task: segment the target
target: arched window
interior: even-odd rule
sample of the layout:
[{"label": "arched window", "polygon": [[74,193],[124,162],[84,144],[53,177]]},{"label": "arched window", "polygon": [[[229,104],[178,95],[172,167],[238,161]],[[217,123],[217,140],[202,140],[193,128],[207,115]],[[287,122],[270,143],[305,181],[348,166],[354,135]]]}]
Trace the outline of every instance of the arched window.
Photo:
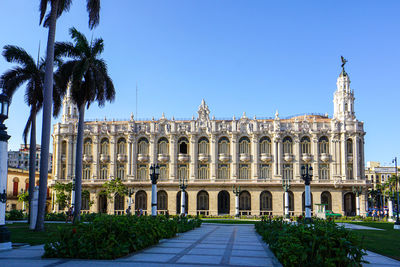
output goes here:
[{"label": "arched window", "polygon": [[104,180],[109,178],[108,175],[108,165],[106,164],[101,164],[100,167],[100,179]]},{"label": "arched window", "polygon": [[83,167],[83,179],[88,180],[86,179],[91,179],[91,165],[89,164],[84,164]]},{"label": "arched window", "polygon": [[147,213],[147,195],[145,191],[141,190],[135,194],[135,209],[138,213],[141,209],[142,210],[144,215],[145,214]]},{"label": "arched window", "polygon": [[84,190],[82,191],[81,204],[81,210],[86,211],[88,211],[90,208],[90,192],[88,190]]},{"label": "arched window", "polygon": [[178,145],[179,153],[182,154],[187,154],[189,153],[188,149],[188,145],[189,143],[187,138],[183,137],[181,137],[178,141]]},{"label": "arched window", "polygon": [[197,194],[197,211],[208,211],[209,209],[209,196],[207,192],[203,190]]},{"label": "arched window", "polygon": [[268,191],[263,191],[260,195],[260,210],[263,211],[272,211],[272,194]]},{"label": "arched window", "polygon": [[283,164],[283,179],[287,179],[292,180],[293,178],[293,164]]},{"label": "arched window", "polygon": [[325,191],[321,193],[321,204],[326,204],[327,206],[326,205],[326,210],[332,210],[332,200],[330,192],[326,191]]},{"label": "arched window", "polygon": [[240,164],[239,167],[239,179],[243,179],[245,180],[250,179],[250,165],[248,164]]},{"label": "arched window", "polygon": [[125,138],[120,138],[117,143],[117,153],[122,155],[126,155],[126,142]]},{"label": "arched window", "polygon": [[270,155],[271,153],[271,141],[269,137],[262,137],[259,144],[260,146],[260,154],[265,154]]},{"label": "arched window", "polygon": [[168,209],[168,196],[166,192],[167,191],[161,190],[157,192],[157,210],[162,211],[167,211]]},{"label": "arched window", "polygon": [[209,179],[209,169],[208,164],[199,164],[198,167],[198,179],[203,180]]},{"label": "arched window", "polygon": [[62,141],[61,150],[61,168],[60,179],[66,179],[67,174],[66,161],[67,147],[67,143],[66,141]]},{"label": "arched window", "polygon": [[260,167],[260,174],[259,179],[270,179],[272,178],[271,173],[271,164],[261,164]]},{"label": "arched window", "polygon": [[16,176],[13,180],[13,196],[17,196],[18,194],[18,188],[19,180]]},{"label": "arched window", "polygon": [[283,153],[286,154],[292,154],[292,139],[288,136],[283,139]]},{"label": "arched window", "polygon": [[101,141],[100,154],[108,155],[109,153],[109,140],[107,138],[103,138]]},{"label": "arched window", "polygon": [[138,154],[148,155],[148,151],[149,141],[145,138],[143,137],[138,140]]},{"label": "arched window", "polygon": [[311,154],[311,147],[310,138],[306,136],[304,136],[303,138],[302,136],[301,143],[301,153],[304,154]]},{"label": "arched window", "polygon": [[[249,192],[247,191],[242,191],[239,196],[239,210],[242,211],[250,211],[251,209],[251,197]],[[247,215],[251,215],[249,214],[244,214]]]},{"label": "arched window", "polygon": [[326,136],[322,136],[319,140],[319,152],[320,154],[324,153],[329,154],[329,140]]},{"label": "arched window", "polygon": [[223,180],[229,179],[229,172],[230,174],[229,164],[219,164],[218,167],[218,179],[225,179]]},{"label": "arched window", "polygon": [[221,154],[230,154],[230,143],[228,138],[226,137],[221,137],[218,142],[218,153]]},{"label": "arched window", "polygon": [[146,164],[140,164],[139,166],[138,164],[137,175],[137,179],[140,180],[145,180],[149,179],[148,172],[148,168]]},{"label": "arched window", "polygon": [[160,164],[160,170],[159,179],[162,180],[168,180],[169,175],[168,172],[168,165],[164,164]]},{"label": "arched window", "polygon": [[84,149],[83,154],[86,155],[92,155],[92,142],[90,138],[86,138],[84,141]]},{"label": "arched window", "polygon": [[188,177],[188,166],[185,164],[182,164],[178,165],[178,180],[183,180],[187,181]]},{"label": "arched window", "polygon": [[203,137],[199,139],[198,146],[198,154],[204,154],[208,155],[209,153],[209,142],[207,138]]},{"label": "arched window", "polygon": [[330,179],[329,172],[329,164],[320,164],[319,167],[319,179],[324,180],[328,180]]},{"label": "arched window", "polygon": [[62,141],[61,152],[61,153],[64,157],[67,153],[67,143],[64,139],[64,141]]},{"label": "arched window", "polygon": [[230,212],[230,196],[228,192],[224,190],[218,193],[218,215],[229,214]]},{"label": "arched window", "polygon": [[122,179],[122,180],[125,179],[125,164],[121,163],[118,163],[117,166],[117,178]]},{"label": "arched window", "polygon": [[168,139],[164,137],[163,137],[159,139],[158,144],[158,154],[169,154],[169,146]]},{"label": "arched window", "polygon": [[[351,180],[355,179],[354,178],[353,169],[353,165],[352,163],[348,163],[347,166],[347,178]],[[377,174],[377,180],[379,176]]]},{"label": "arched window", "polygon": [[346,143],[347,149],[347,153],[348,155],[352,155],[353,153],[353,143],[351,139],[347,139]]},{"label": "arched window", "polygon": [[250,151],[250,141],[248,137],[242,137],[241,139],[240,137],[239,144],[239,153],[242,154],[248,154],[252,153]]},{"label": "arched window", "polygon": [[117,214],[123,214],[125,209],[124,208],[124,196],[122,196],[117,193],[116,192],[114,199],[114,213]]}]

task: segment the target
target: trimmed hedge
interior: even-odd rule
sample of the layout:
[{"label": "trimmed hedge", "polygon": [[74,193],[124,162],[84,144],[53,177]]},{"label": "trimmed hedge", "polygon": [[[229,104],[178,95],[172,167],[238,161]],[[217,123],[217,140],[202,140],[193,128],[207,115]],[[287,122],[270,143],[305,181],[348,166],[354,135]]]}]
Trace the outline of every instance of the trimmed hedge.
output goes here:
[{"label": "trimmed hedge", "polygon": [[177,218],[170,220],[163,216],[158,216],[154,218],[149,216],[125,216],[103,215],[97,215],[94,219],[92,223],[81,223],[70,229],[63,229],[59,228],[55,235],[55,242],[46,243],[43,257],[50,258],[70,258],[93,259],[115,259],[158,243],[160,239],[174,237],[177,232],[185,232],[201,225],[201,220],[197,219]]},{"label": "trimmed hedge", "polygon": [[301,223],[295,224],[287,223],[281,220],[273,220],[269,221],[264,221],[256,223],[255,227],[257,232],[261,235],[263,239],[269,246],[283,266],[356,266],[360,266],[366,262],[362,258],[366,254],[359,235],[343,227],[339,227],[333,221],[316,220],[310,225]]}]

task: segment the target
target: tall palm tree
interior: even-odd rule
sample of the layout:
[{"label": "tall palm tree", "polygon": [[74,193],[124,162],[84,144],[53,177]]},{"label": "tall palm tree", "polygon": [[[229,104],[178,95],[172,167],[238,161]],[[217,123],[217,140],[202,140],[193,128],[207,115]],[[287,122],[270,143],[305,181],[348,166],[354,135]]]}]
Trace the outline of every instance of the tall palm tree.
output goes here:
[{"label": "tall palm tree", "polygon": [[[11,97],[13,96],[17,89],[26,82],[25,101],[31,109],[28,119],[23,132],[23,136],[24,144],[27,145],[27,136],[30,131],[29,162],[29,213],[31,218],[32,197],[35,184],[36,141],[36,115],[41,110],[43,102],[44,59],[36,64],[35,63],[34,59],[22,48],[16,46],[8,45],[4,47],[3,55],[7,62],[20,64],[18,66],[11,69],[0,76],[0,87],[3,87],[4,92]],[[53,85],[53,96],[54,110],[53,115],[57,116],[60,110],[61,104],[61,100],[60,93],[57,86]]]},{"label": "tall palm tree", "polygon": [[[57,18],[61,16],[64,11],[68,11],[73,0],[40,0],[40,19],[39,24],[41,24],[46,14],[48,3],[51,8],[45,20],[44,25],[49,28],[47,46],[44,85],[43,113],[42,128],[40,170],[39,190],[38,213],[35,231],[44,231],[44,223],[45,209],[47,189],[48,169],[49,145],[50,141],[51,119],[51,102],[52,96],[53,74],[54,52],[55,35]],[[89,13],[89,27],[92,29],[99,24],[100,0],[86,0],[87,4],[87,10]]]},{"label": "tall palm tree", "polygon": [[70,59],[61,65],[57,72],[57,76],[60,77],[60,85],[63,90],[70,86],[72,98],[78,107],[79,114],[76,150],[75,181],[75,203],[74,218],[75,222],[80,220],[82,182],[82,159],[83,137],[85,108],[89,108],[92,102],[97,101],[99,106],[104,106],[105,101],[113,101],[115,96],[114,84],[108,74],[107,66],[104,60],[99,58],[104,49],[103,39],[96,39],[90,44],[85,36],[74,28],[70,28],[70,35],[75,43],[65,42],[55,43],[55,53],[56,57],[67,57]]}]

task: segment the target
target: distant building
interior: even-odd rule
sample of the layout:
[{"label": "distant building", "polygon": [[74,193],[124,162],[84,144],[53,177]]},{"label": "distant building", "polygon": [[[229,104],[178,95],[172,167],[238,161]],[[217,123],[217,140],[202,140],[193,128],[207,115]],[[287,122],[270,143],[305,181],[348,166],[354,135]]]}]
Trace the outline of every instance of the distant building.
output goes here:
[{"label": "distant building", "polygon": [[[380,162],[370,161],[369,160],[365,169],[365,173],[366,179],[370,181],[370,182],[373,186],[375,189],[377,185],[386,183],[391,176],[396,175],[396,170],[394,166],[380,166]],[[398,174],[400,169],[400,168],[398,168]]]},{"label": "distant building", "polygon": [[[29,143],[26,147],[25,145],[21,144],[20,149],[17,151],[9,151],[8,154],[8,167],[13,168],[25,170],[29,170]],[[40,145],[36,145],[36,155],[35,170],[38,171],[40,170],[40,157],[41,147]],[[48,171],[51,172],[52,170],[52,155],[50,152],[49,157],[49,162]]]}]

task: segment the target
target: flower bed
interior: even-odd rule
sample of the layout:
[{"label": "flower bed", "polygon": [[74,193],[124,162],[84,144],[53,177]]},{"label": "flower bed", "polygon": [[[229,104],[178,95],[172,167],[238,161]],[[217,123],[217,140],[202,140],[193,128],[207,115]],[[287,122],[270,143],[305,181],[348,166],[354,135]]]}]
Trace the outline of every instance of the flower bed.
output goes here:
[{"label": "flower bed", "polygon": [[82,223],[70,229],[60,229],[56,232],[55,241],[45,244],[45,253],[42,257],[53,258],[71,258],[94,259],[114,259],[142,249],[158,243],[160,239],[173,237],[179,232],[185,232],[201,225],[201,220],[197,219],[177,218],[170,220],[163,216],[158,216],[154,218],[149,216],[122,216],[100,215],[95,217],[92,223]]},{"label": "flower bed", "polygon": [[300,222],[296,224],[287,223],[281,220],[273,220],[269,221],[263,221],[255,224],[256,230],[263,238],[283,266],[361,266],[363,255],[366,255],[360,236],[342,227],[337,226],[333,221],[314,220],[313,224],[309,225]]}]

